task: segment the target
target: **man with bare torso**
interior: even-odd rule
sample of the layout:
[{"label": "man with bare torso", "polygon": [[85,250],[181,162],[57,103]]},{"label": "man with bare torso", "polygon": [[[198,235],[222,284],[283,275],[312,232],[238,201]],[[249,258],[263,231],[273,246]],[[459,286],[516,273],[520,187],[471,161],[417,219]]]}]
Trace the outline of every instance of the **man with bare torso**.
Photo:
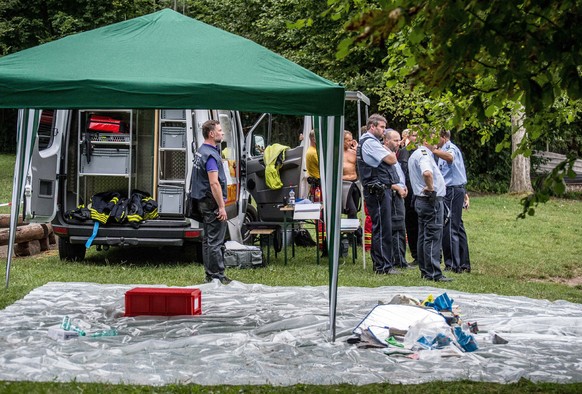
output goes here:
[{"label": "man with bare torso", "polygon": [[353,138],[352,133],[346,130],[344,133],[344,145],[343,168],[343,181],[357,181],[356,158],[356,154],[357,142]]},{"label": "man with bare torso", "polygon": [[[345,130],[344,135],[343,175],[341,180],[343,180],[342,191],[345,210],[344,211],[349,219],[357,219],[358,208],[360,203],[360,192],[356,182],[358,180],[356,150],[358,143],[353,139],[352,132]],[[359,244],[361,242],[362,234],[362,230],[359,226],[355,233]]]}]

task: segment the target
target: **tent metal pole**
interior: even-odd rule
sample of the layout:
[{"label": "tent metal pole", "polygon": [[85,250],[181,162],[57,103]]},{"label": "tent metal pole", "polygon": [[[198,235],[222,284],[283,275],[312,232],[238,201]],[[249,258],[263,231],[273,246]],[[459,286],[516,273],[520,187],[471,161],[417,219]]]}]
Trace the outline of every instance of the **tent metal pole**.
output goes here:
[{"label": "tent metal pole", "polygon": [[7,260],[5,279],[5,288],[8,289],[9,285],[12,258],[14,251],[14,244],[16,235],[21,193],[21,177],[22,167],[24,166],[22,161],[25,160],[26,150],[24,146],[25,139],[24,132],[28,123],[29,110],[19,110],[18,118],[18,122],[16,155],[13,180],[11,213],[10,218]]},{"label": "tent metal pole", "polygon": [[[361,238],[362,244],[362,251],[363,269],[366,270],[366,256],[365,251],[366,253],[365,240],[365,218],[364,201],[363,188],[360,183],[361,208],[360,211],[360,216],[363,221],[363,225],[361,221],[359,221],[362,229]],[[358,142],[361,137],[362,121],[361,106],[361,102],[359,99],[357,102],[358,130]],[[367,112],[367,105],[366,108],[366,114]]]}]

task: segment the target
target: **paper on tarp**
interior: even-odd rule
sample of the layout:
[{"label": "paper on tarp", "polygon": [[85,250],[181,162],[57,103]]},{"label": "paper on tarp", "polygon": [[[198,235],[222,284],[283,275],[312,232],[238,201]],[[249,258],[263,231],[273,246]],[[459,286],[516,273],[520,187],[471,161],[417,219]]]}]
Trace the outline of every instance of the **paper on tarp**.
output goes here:
[{"label": "paper on tarp", "polygon": [[321,203],[312,203],[310,204],[296,204],[294,207],[294,211],[293,220],[316,220],[320,219],[321,209]]},{"label": "paper on tarp", "polygon": [[443,317],[435,311],[420,307],[408,305],[390,305],[376,305],[361,322],[356,327],[353,331],[354,334],[361,335],[364,330],[370,331],[375,338],[381,343],[386,344],[386,339],[390,338],[390,329],[403,332],[407,332],[409,328],[422,321],[434,323],[450,329]]}]

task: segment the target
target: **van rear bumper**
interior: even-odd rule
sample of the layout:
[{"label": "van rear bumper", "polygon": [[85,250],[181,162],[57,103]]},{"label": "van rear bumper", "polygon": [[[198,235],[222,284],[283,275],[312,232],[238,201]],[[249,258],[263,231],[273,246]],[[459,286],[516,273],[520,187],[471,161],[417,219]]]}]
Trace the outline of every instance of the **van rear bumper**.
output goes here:
[{"label": "van rear bumper", "polygon": [[[189,224],[181,221],[170,223],[170,221],[149,221],[143,223],[137,228],[127,225],[101,225],[98,230],[97,235],[92,242],[92,245],[127,246],[181,246],[188,242],[201,241],[203,233],[202,228],[190,227]],[[85,244],[92,234],[94,225],[89,223],[85,224],[69,224],[53,222],[53,229],[56,235],[68,239],[71,244]]]},{"label": "van rear bumper", "polygon": [[[137,238],[115,237],[102,237],[98,236],[92,241],[92,245],[126,246],[180,246],[184,245],[184,239],[160,238],[143,238],[141,237]],[[82,236],[70,236],[68,241],[72,244],[86,244],[88,237]]]}]

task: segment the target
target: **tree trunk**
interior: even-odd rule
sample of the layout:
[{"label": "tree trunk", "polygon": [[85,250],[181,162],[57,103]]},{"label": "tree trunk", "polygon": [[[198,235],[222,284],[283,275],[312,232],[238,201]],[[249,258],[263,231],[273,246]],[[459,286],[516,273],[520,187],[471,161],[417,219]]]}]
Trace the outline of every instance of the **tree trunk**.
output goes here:
[{"label": "tree trunk", "polygon": [[[511,181],[509,191],[510,193],[521,194],[529,193],[533,192],[530,174],[530,158],[518,153],[512,160],[512,166]],[[523,123],[525,114],[521,110],[512,116],[512,127],[514,131],[512,135],[512,152],[515,152],[526,133]]]}]

